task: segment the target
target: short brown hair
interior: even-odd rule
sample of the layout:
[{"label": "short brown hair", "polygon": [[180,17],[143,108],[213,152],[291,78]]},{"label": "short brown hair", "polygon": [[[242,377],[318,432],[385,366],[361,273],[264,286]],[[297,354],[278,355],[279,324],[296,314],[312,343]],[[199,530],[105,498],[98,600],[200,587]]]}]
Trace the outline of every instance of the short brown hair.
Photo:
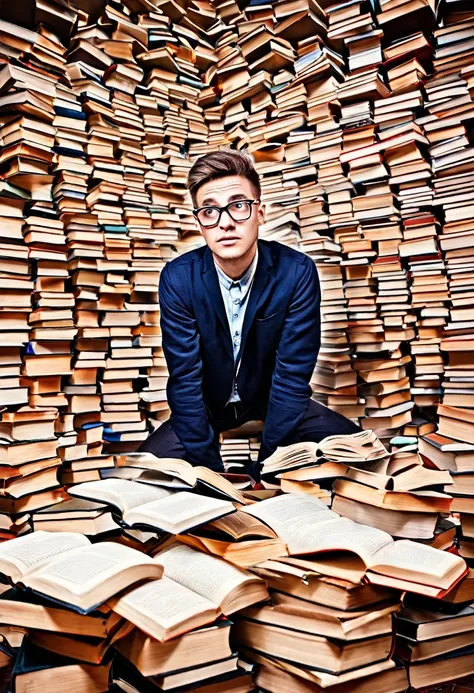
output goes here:
[{"label": "short brown hair", "polygon": [[235,175],[245,177],[252,185],[258,198],[260,198],[261,190],[259,176],[249,155],[245,153],[230,149],[225,149],[214,152],[205,155],[196,160],[189,172],[187,182],[187,187],[195,204],[197,191],[204,183],[221,178]]}]

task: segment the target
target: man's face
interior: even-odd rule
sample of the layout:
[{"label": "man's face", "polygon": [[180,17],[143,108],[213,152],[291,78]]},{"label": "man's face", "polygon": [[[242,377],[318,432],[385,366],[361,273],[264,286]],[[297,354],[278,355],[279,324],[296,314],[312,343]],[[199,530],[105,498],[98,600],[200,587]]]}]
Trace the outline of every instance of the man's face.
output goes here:
[{"label": "man's face", "polygon": [[[200,225],[201,232],[212,253],[219,259],[226,261],[239,259],[247,254],[257,241],[259,224],[264,221],[263,209],[258,203],[251,205],[251,213],[249,219],[242,221],[234,221],[227,211],[222,212],[219,222],[214,226],[207,228]],[[226,177],[205,183],[198,189],[195,202],[196,208],[211,206],[221,207],[240,200],[254,200],[258,197],[251,184],[245,177],[234,175]]]}]

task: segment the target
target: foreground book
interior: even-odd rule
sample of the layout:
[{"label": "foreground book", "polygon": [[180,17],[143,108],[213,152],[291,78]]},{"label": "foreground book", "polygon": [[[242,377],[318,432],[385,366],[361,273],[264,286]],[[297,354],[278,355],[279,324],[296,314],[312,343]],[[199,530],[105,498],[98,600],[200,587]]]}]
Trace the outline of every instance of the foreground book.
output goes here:
[{"label": "foreground book", "polygon": [[124,638],[115,643],[114,647],[125,658],[144,676],[151,676],[164,675],[185,668],[191,668],[228,659],[233,653],[229,643],[231,622],[224,620],[219,620],[215,624],[198,629],[190,631],[174,639],[165,642],[161,642],[136,629]]},{"label": "foreground book", "polygon": [[74,691],[74,693],[107,693],[109,686],[110,664],[98,666],[81,663],[46,651],[24,640],[14,667],[12,678],[15,693],[39,693],[43,691]]},{"label": "foreground book", "polygon": [[255,679],[256,684],[264,690],[270,690],[274,693],[321,693],[326,690],[332,693],[373,693],[405,693],[408,685],[406,670],[402,667],[397,669],[393,668],[377,673],[359,678],[360,670],[354,672],[355,678],[346,682],[336,683],[328,687],[320,685],[306,677],[310,672],[293,667],[291,673],[283,670],[275,665],[271,660],[267,660],[264,665],[258,667]]},{"label": "foreground book", "polygon": [[215,621],[220,612],[219,606],[211,601],[165,576],[158,580],[154,580],[133,588],[125,594],[111,600],[110,605],[115,612],[133,623],[146,633],[161,641],[168,640],[193,629]]},{"label": "foreground book", "polygon": [[84,535],[72,533],[58,533],[38,532],[14,540],[0,546],[0,571],[12,581],[77,610],[86,613],[94,610],[109,598],[130,585],[145,579],[159,579],[163,573],[163,568],[149,557],[131,548],[110,542],[101,542],[93,545]]},{"label": "foreground book", "polygon": [[142,675],[122,657],[117,657],[113,664],[112,680],[118,690],[128,693],[160,693],[164,691],[175,690],[179,692],[190,691],[196,691],[196,693],[246,693],[254,688],[251,673],[239,667],[238,656],[234,655],[225,659],[200,666],[190,668],[186,667],[171,673],[147,677]]},{"label": "foreground book", "polygon": [[[316,498],[284,495],[246,507],[243,511],[267,523],[287,545],[291,556],[314,554],[311,561],[314,570],[325,573],[335,560],[334,570],[328,573],[353,580],[355,567],[360,569],[360,578],[364,573],[371,583],[416,592],[430,596],[440,596],[449,589],[467,573],[466,563],[460,557],[408,540],[394,541],[390,535],[378,529],[357,523],[347,518],[340,517]],[[340,553],[346,554],[347,570],[340,560]]]},{"label": "foreground book", "polygon": [[267,623],[258,622],[242,618],[236,623],[235,636],[238,643],[249,649],[311,669],[318,669],[335,675],[380,661],[388,659],[392,648],[392,633],[390,628],[388,633],[359,640],[347,642],[330,639],[310,633]]},{"label": "foreground book", "polygon": [[153,560],[163,566],[165,576],[207,599],[220,608],[221,612],[228,616],[248,606],[268,599],[268,593],[265,583],[262,579],[251,573],[238,568],[223,560],[207,555],[188,546],[174,543],[159,552]]},{"label": "foreground book", "polygon": [[69,488],[70,495],[92,501],[97,501],[111,505],[121,514],[121,518],[128,527],[162,531],[176,534],[234,512],[235,508],[231,502],[185,492],[174,492],[158,486],[152,486],[122,479],[105,479],[99,481],[87,482]]}]

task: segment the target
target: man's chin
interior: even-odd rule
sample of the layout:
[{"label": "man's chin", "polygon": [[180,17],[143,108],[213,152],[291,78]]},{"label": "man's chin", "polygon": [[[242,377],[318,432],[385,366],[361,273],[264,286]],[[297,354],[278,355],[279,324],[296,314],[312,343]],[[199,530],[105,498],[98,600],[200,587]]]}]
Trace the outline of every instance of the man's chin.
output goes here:
[{"label": "man's chin", "polygon": [[224,247],[220,247],[214,251],[215,255],[223,260],[237,260],[243,257],[247,252],[241,248],[235,247],[230,247],[226,248]]}]

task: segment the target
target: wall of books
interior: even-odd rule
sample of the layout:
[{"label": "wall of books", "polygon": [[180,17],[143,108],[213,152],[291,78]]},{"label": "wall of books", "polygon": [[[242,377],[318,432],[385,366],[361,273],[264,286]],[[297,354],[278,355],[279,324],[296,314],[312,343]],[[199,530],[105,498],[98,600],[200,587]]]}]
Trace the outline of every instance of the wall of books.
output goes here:
[{"label": "wall of books", "polygon": [[135,0],[69,3],[39,0],[35,3],[3,3],[0,24],[0,348],[0,461],[19,473],[1,472],[7,496],[0,498],[0,511],[19,513],[46,505],[61,496],[63,484],[95,479],[111,454],[132,451],[169,412],[166,401],[166,365],[161,347],[157,288],[163,263],[201,243],[185,188],[186,173],[197,156],[225,145],[252,151],[262,178],[267,215],[260,237],[281,241],[310,254],[318,265],[323,292],[322,350],[312,383],[316,398],[386,438],[399,430],[429,435],[436,426],[417,419],[439,419],[439,434],[455,440],[455,449],[474,443],[474,399],[473,242],[474,236],[473,59],[474,9],[470,0],[382,0],[375,8],[364,0],[276,0]]}]

